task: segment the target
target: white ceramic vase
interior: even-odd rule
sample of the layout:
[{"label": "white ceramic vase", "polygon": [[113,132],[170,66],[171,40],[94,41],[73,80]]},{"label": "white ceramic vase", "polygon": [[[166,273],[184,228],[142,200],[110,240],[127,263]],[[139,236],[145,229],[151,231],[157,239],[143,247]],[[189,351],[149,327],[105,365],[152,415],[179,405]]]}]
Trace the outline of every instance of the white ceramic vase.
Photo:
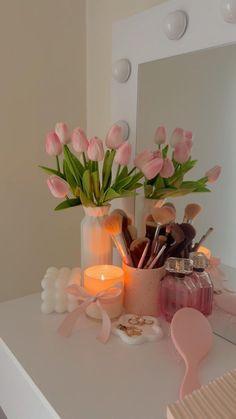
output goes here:
[{"label": "white ceramic vase", "polygon": [[108,214],[110,206],[103,206],[99,207],[84,207],[85,215],[81,223],[81,267],[83,270],[90,266],[104,264],[112,264],[112,243],[111,239],[109,235],[102,226],[103,221]]}]

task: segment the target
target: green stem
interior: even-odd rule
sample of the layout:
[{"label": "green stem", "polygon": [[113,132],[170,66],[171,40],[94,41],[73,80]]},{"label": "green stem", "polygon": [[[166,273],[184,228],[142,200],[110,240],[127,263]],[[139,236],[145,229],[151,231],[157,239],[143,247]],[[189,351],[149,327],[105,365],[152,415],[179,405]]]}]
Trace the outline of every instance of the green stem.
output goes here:
[{"label": "green stem", "polygon": [[61,173],[60,167],[59,158],[60,157],[56,156],[57,168],[58,172]]},{"label": "green stem", "polygon": [[85,153],[83,151],[82,156],[85,168],[87,166],[87,162]]}]

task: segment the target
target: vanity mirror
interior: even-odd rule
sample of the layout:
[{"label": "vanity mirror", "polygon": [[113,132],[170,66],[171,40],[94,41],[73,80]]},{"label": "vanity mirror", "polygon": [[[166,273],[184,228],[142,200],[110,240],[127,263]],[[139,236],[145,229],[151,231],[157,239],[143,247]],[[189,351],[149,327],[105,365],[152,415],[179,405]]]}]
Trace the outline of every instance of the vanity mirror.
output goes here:
[{"label": "vanity mirror", "polygon": [[[211,225],[216,229],[206,244],[214,255],[220,257],[231,287],[236,291],[236,262],[235,253],[236,245],[235,194],[236,166],[234,160],[236,153],[236,120],[235,116],[236,100],[236,24],[226,22],[222,13],[222,1],[212,0],[171,0],[144,12],[115,24],[113,30],[113,64],[124,58],[130,62],[131,73],[126,82],[120,83],[113,79],[112,84],[112,121],[125,120],[129,124],[130,132],[129,140],[135,145],[137,151],[146,148],[153,149],[153,140],[155,128],[160,125],[165,125],[169,134],[177,125],[194,132],[194,158],[199,159],[199,164],[191,173],[189,179],[200,176],[217,163],[223,167],[222,175],[217,185],[212,187],[213,193],[189,195],[183,198],[173,200],[180,214],[187,202],[197,202],[203,205],[204,210],[197,222],[198,233],[204,233]],[[167,38],[165,27],[168,16],[174,16],[176,11],[182,11],[187,17],[187,27],[181,36]],[[234,319],[228,315],[223,315],[214,322],[214,332],[236,343],[236,335]],[[127,210],[138,213],[143,201],[139,198],[135,202],[126,202]]]}]

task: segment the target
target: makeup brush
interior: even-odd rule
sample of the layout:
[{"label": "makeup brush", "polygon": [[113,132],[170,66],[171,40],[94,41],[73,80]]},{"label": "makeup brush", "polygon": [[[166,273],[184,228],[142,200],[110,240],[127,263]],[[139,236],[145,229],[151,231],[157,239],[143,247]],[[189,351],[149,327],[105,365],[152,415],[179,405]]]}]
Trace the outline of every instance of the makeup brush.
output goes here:
[{"label": "makeup brush", "polygon": [[167,228],[168,233],[167,234],[167,247],[165,251],[160,258],[159,261],[160,266],[164,265],[165,262],[168,257],[170,257],[179,244],[183,242],[185,239],[185,235],[179,224],[175,223],[173,223],[167,226]]},{"label": "makeup brush", "polygon": [[126,213],[121,209],[117,209],[113,211],[112,211],[111,215],[115,214],[119,214],[122,218],[122,230],[126,244],[127,248],[129,248],[133,240],[134,240],[130,233],[129,229],[129,225],[131,221],[128,217]]},{"label": "makeup brush", "polygon": [[183,223],[179,225],[181,228],[185,236],[185,239],[177,246],[175,248],[171,254],[172,257],[182,257],[182,252],[186,252],[189,253],[188,248],[192,243],[193,240],[196,235],[196,231],[192,225],[188,223]]},{"label": "makeup brush", "polygon": [[132,240],[132,241],[136,239],[137,239],[138,233],[137,234],[137,229],[134,224],[129,224],[127,228],[128,231]]},{"label": "makeup brush", "polygon": [[148,243],[149,245],[150,241],[150,240],[146,238],[138,238],[140,239],[136,239],[131,243],[130,250],[130,254],[132,258],[134,266],[137,267],[138,267],[140,261],[143,256],[144,251]]},{"label": "makeup brush", "polygon": [[198,243],[197,243],[193,246],[193,250],[192,251],[196,252],[202,244],[213,231],[214,230],[211,226],[207,231],[201,238]]},{"label": "makeup brush", "polygon": [[185,210],[183,219],[183,223],[188,223],[192,224],[193,221],[202,210],[202,208],[199,204],[193,203],[189,203],[185,208]]},{"label": "makeup brush", "polygon": [[166,240],[167,242],[167,240],[165,236],[161,236],[159,239],[160,241],[160,245],[158,249],[158,251],[156,255],[148,266],[147,268],[150,269],[154,268],[158,261],[161,256],[165,250],[167,246]]},{"label": "makeup brush", "polygon": [[147,269],[157,268],[159,265],[159,260],[163,254],[168,245],[167,238],[166,236],[159,235],[158,242],[158,246],[156,250],[156,252],[151,261],[147,261],[149,262],[146,266]]},{"label": "makeup brush", "polygon": [[173,203],[169,202],[167,202],[161,207],[167,207],[172,208],[175,212],[176,215],[176,209]]},{"label": "makeup brush", "polygon": [[125,241],[124,236],[122,229],[122,217],[120,214],[116,213],[114,214],[109,216],[104,220],[103,225],[104,229],[110,234],[114,242],[123,261],[128,265],[132,266],[133,264]]},{"label": "makeup brush", "polygon": [[154,253],[157,242],[157,238],[160,231],[161,226],[166,225],[174,221],[176,215],[174,210],[172,209],[174,208],[166,207],[163,207],[159,208],[153,208],[152,211],[152,215],[157,225],[154,237],[152,244],[151,252]]},{"label": "makeup brush", "polygon": [[150,240],[148,238],[146,244],[146,245],[143,251],[143,253],[139,261],[137,268],[140,269],[142,268],[145,261],[145,259],[147,255],[149,248],[150,244]]}]

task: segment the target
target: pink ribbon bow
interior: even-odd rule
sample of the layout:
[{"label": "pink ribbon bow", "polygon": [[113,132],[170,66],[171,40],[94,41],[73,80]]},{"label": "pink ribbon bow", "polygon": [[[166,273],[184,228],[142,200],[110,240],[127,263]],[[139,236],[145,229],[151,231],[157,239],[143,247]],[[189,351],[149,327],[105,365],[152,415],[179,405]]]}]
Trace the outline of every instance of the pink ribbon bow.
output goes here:
[{"label": "pink ribbon bow", "polygon": [[108,341],[110,335],[111,329],[111,322],[110,318],[107,313],[102,304],[110,303],[114,301],[117,297],[121,295],[123,286],[122,283],[117,283],[110,288],[109,288],[94,295],[91,294],[82,287],[75,284],[67,287],[67,292],[72,295],[76,296],[79,301],[82,301],[82,303],[64,319],[58,330],[59,335],[67,337],[70,336],[77,320],[82,312],[92,303],[96,303],[101,313],[102,317],[102,324],[101,329],[97,337],[100,342],[105,343]]}]

